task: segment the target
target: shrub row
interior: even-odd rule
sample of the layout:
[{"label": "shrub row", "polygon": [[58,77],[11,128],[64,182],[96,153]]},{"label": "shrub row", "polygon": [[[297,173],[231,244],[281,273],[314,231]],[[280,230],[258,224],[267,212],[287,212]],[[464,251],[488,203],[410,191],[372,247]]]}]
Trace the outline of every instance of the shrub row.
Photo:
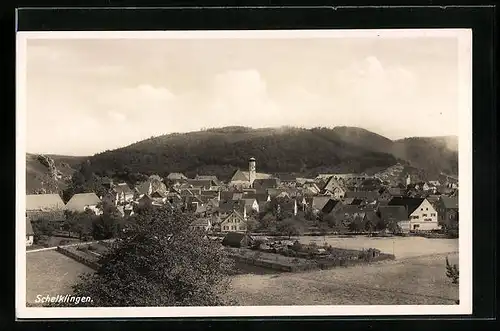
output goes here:
[{"label": "shrub row", "polygon": [[73,247],[57,247],[57,251],[91,268],[95,270],[98,270],[100,266],[96,261],[89,258],[87,257],[85,253],[79,253],[79,248],[81,247],[80,245],[77,249],[73,250],[71,248]]}]

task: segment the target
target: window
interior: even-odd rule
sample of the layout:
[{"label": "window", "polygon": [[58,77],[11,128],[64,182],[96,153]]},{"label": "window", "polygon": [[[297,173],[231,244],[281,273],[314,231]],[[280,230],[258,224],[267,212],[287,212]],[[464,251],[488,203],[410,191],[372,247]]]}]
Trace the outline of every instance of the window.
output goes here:
[{"label": "window", "polygon": [[426,211],[428,211],[428,208],[426,208]]},{"label": "window", "polygon": [[436,214],[435,213],[431,213],[430,216],[433,217],[431,216],[436,216]]},{"label": "window", "polygon": [[427,217],[427,214],[422,214],[423,217]]},{"label": "window", "polygon": [[420,208],[421,211],[423,211],[423,208]]},{"label": "window", "polygon": [[419,218],[418,214],[417,216],[411,216],[411,219],[419,219]]}]

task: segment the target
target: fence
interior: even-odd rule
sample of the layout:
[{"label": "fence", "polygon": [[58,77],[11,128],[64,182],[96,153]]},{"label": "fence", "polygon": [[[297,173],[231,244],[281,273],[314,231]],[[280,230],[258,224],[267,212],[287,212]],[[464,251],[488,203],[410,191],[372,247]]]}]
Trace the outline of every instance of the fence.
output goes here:
[{"label": "fence", "polygon": [[235,261],[250,265],[281,271],[289,272],[293,271],[293,267],[288,265],[285,265],[280,263],[262,260],[249,257],[245,257],[238,255],[232,254],[229,256],[235,260]]}]

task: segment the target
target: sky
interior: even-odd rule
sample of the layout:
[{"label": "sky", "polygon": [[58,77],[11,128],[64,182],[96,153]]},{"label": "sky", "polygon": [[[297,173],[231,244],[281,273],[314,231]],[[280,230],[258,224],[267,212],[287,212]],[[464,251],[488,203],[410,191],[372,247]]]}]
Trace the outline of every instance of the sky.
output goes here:
[{"label": "sky", "polygon": [[313,127],[358,126],[393,139],[414,136],[458,135],[458,44],[456,38],[426,38],[228,39],[28,39],[26,49],[26,106],[27,152],[72,155],[89,155],[125,146],[144,139],[169,133],[195,131],[205,128],[239,125],[254,127],[298,126],[308,128]]}]

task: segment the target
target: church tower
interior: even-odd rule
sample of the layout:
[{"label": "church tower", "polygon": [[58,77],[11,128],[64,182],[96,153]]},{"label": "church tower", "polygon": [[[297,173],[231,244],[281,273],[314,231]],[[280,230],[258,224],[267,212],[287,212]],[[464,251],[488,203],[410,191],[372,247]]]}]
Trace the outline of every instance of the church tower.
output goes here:
[{"label": "church tower", "polygon": [[406,180],[406,186],[409,186],[411,183],[411,179],[409,174],[408,173]]},{"label": "church tower", "polygon": [[250,186],[252,186],[254,181],[256,178],[256,163],[255,158],[251,157],[249,160],[249,180]]}]

